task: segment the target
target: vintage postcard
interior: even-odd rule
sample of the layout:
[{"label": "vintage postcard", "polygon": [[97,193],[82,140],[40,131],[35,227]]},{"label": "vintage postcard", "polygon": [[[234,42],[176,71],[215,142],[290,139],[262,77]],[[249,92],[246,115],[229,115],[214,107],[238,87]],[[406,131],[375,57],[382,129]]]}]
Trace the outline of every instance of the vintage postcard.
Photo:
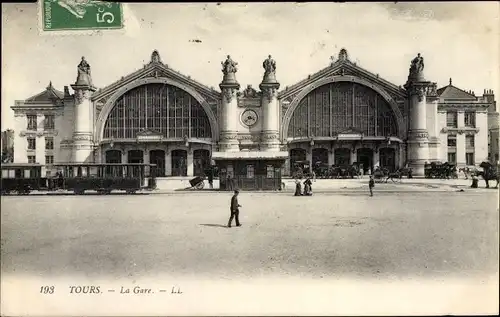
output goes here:
[{"label": "vintage postcard", "polygon": [[132,3],[84,0],[43,0],[30,4],[2,4],[1,309],[2,316],[207,315],[406,315],[499,314],[499,177],[500,7],[497,2],[409,3]]}]

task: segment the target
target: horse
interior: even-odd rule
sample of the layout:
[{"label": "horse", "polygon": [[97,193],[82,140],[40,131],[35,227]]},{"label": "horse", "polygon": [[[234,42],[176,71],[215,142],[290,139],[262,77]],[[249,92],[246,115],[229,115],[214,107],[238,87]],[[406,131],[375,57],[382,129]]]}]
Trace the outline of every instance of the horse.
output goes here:
[{"label": "horse", "polygon": [[496,180],[496,184],[494,188],[498,188],[500,180],[500,173],[497,171],[491,171],[487,172],[483,171],[479,171],[475,174],[479,176],[480,176],[484,179],[486,184],[486,188],[490,188],[489,185],[489,181],[492,180]]},{"label": "horse", "polygon": [[394,172],[389,172],[385,181],[386,184],[390,178],[394,183],[397,180],[401,181],[402,179],[403,173],[399,170],[398,170]]}]

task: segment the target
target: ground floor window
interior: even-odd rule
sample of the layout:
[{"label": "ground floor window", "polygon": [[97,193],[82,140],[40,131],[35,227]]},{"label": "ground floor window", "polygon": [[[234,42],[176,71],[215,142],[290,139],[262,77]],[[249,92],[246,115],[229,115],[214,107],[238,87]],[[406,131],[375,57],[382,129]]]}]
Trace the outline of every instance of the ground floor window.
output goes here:
[{"label": "ground floor window", "polygon": [[466,153],[466,165],[475,165],[474,158],[474,153]]},{"label": "ground floor window", "polygon": [[448,153],[448,163],[456,164],[456,153]]}]

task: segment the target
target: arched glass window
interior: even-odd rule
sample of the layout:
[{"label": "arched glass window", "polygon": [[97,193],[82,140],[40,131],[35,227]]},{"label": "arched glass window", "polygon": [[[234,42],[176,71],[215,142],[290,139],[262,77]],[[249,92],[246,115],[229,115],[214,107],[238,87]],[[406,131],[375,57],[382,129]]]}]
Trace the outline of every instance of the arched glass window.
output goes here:
[{"label": "arched glass window", "polygon": [[204,110],[197,100],[182,89],[170,85],[154,83],[140,86],[130,90],[123,95],[117,100],[106,121],[104,129],[104,138],[125,139],[131,139],[136,138],[136,133],[146,130],[150,130],[158,132],[167,138],[182,138],[186,136],[193,138],[212,138],[211,129],[208,117]]},{"label": "arched glass window", "polygon": [[338,82],[321,86],[311,92],[300,101],[292,116],[288,130],[288,138],[331,137],[350,128],[354,128],[361,131],[366,136],[396,136],[398,129],[394,114],[386,100],[375,91],[363,85],[346,82]]}]

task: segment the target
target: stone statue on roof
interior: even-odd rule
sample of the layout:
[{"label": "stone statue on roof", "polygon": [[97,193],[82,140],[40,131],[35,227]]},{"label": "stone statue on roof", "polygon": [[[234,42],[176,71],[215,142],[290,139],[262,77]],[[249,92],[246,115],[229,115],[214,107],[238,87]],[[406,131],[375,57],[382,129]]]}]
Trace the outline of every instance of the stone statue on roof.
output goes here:
[{"label": "stone statue on roof", "polygon": [[77,78],[76,85],[85,85],[92,86],[91,71],[90,65],[88,63],[85,59],[85,57],[82,57],[81,62],[77,65],[78,74]]},{"label": "stone statue on roof", "polygon": [[424,59],[421,55],[419,52],[417,56],[411,61],[410,74],[417,75],[423,72],[424,68]]},{"label": "stone statue on roof", "polygon": [[264,70],[265,68],[265,75],[272,74],[270,73],[275,73],[276,69],[276,63],[274,59],[273,60],[270,54],[268,57],[268,59],[264,60],[263,65]]},{"label": "stone statue on roof", "polygon": [[238,63],[232,60],[230,56],[231,55],[227,55],[227,58],[225,62],[221,62],[222,68],[222,73],[223,71],[224,75],[229,75],[227,74],[233,73],[233,74],[237,72],[237,67]]}]

